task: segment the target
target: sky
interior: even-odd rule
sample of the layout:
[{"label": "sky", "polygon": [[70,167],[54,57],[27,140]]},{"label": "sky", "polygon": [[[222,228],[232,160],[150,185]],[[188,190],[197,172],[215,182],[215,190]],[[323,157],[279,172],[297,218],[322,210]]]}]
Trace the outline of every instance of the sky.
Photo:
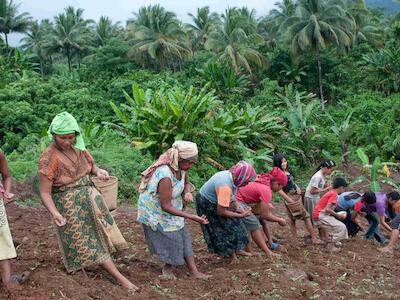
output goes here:
[{"label": "sky", "polygon": [[[54,16],[63,11],[64,7],[71,6],[84,9],[84,17],[88,19],[92,19],[96,21],[103,15],[107,16],[114,21],[121,21],[122,24],[125,24],[126,20],[132,17],[132,12],[137,12],[141,6],[159,4],[168,10],[175,12],[178,18],[184,22],[191,22],[187,12],[195,13],[198,7],[209,6],[211,11],[221,13],[228,7],[239,7],[246,6],[251,9],[255,9],[258,17],[265,15],[274,7],[274,3],[279,0],[198,0],[194,1],[188,0],[161,0],[157,1],[147,0],[58,0],[17,0],[13,2],[20,3],[19,13],[28,12],[33,18],[38,20],[47,18],[52,20]],[[11,46],[18,46],[20,38],[24,35],[12,33],[9,39]]]}]

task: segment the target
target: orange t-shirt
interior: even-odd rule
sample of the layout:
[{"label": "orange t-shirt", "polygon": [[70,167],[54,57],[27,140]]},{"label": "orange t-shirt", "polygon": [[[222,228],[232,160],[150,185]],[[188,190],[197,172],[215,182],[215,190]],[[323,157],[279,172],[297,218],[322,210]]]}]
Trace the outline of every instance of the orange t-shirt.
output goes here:
[{"label": "orange t-shirt", "polygon": [[312,213],[312,216],[313,220],[318,220],[320,212],[327,208],[330,204],[336,204],[337,198],[337,191],[333,189],[325,194],[318,200],[314,209]]}]

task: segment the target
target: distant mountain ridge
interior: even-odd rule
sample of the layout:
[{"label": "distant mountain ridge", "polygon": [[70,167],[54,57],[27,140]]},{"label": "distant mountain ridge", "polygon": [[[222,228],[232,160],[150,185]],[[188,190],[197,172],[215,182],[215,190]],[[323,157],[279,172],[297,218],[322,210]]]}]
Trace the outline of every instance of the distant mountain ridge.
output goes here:
[{"label": "distant mountain ridge", "polygon": [[365,0],[365,2],[367,5],[367,6],[375,8],[383,8],[386,15],[400,13],[400,3],[393,0]]}]

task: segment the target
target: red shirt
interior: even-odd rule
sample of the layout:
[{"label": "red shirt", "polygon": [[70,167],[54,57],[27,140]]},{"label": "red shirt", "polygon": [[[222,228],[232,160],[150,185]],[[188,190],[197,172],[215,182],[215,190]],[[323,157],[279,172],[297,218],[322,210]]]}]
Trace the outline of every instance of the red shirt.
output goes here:
[{"label": "red shirt", "polygon": [[272,191],[269,185],[264,184],[259,182],[251,182],[244,186],[239,188],[236,193],[235,198],[239,201],[247,203],[257,203],[261,201],[268,203],[271,201],[272,197]]},{"label": "red shirt", "polygon": [[318,220],[320,212],[327,208],[330,204],[336,204],[337,198],[337,191],[334,189],[325,194],[318,200],[314,209],[312,213],[312,216],[313,220]]}]

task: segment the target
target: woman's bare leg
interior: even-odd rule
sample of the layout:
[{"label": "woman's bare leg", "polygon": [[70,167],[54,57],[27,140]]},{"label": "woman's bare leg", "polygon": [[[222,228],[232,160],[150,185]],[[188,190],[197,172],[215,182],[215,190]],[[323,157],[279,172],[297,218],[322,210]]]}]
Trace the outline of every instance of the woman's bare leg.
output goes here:
[{"label": "woman's bare leg", "polygon": [[251,231],[250,231],[252,239],[257,245],[267,256],[267,257],[272,258],[273,256],[273,254],[266,244],[261,228],[259,228],[259,229]]},{"label": "woman's bare leg", "polygon": [[135,291],[139,290],[139,288],[131,282],[124,276],[122,275],[116,267],[114,263],[110,258],[109,260],[108,260],[102,264],[102,267],[113,276],[116,281],[123,287],[130,290],[135,290]]},{"label": "woman's bare leg", "polygon": [[311,220],[312,219],[308,218],[304,220],[306,228],[309,233],[311,237],[312,243],[315,244],[319,244],[323,243],[317,236],[314,231]]},{"label": "woman's bare leg", "polygon": [[193,256],[189,256],[184,258],[187,266],[189,270],[190,274],[190,276],[199,279],[206,279],[211,277],[199,271],[198,270]]},{"label": "woman's bare leg", "polygon": [[297,241],[298,238],[297,233],[296,225],[295,220],[292,220],[291,218],[290,223],[290,227],[292,238],[293,241]]},{"label": "woman's bare leg", "polygon": [[10,260],[6,259],[7,260],[1,260],[0,263],[0,269],[1,277],[3,284],[5,284],[9,282],[11,277],[11,269]]}]

